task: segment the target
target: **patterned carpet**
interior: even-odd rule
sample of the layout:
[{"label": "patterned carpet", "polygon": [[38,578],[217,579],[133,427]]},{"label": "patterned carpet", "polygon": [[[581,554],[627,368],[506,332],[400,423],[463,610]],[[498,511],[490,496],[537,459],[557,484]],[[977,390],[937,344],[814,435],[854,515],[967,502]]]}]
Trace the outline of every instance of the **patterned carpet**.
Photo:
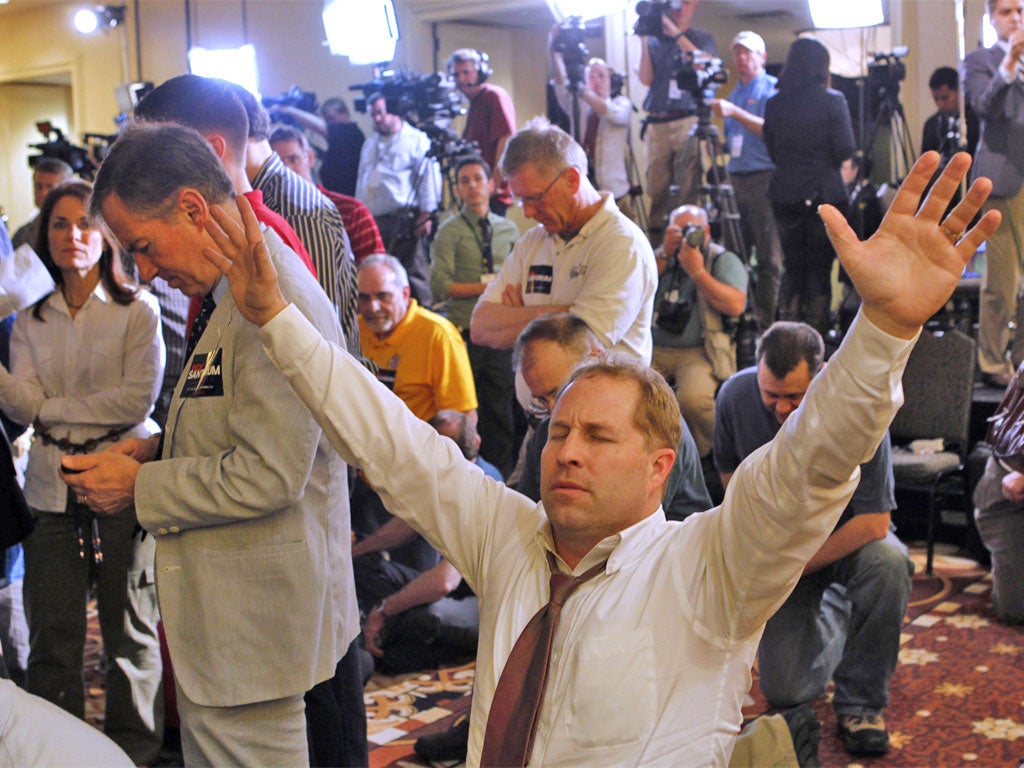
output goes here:
[{"label": "patterned carpet", "polygon": [[[886,713],[893,749],[885,758],[854,759],[846,754],[837,735],[828,692],[814,704],[822,724],[821,761],[826,768],[912,766],[1020,766],[1024,757],[1024,627],[1009,627],[996,623],[989,604],[990,584],[984,570],[971,560],[956,557],[940,544],[933,577],[924,576],[924,553],[913,550],[917,568],[908,616],[903,632],[900,662],[890,686],[891,701]],[[365,689],[371,768],[425,766],[412,750],[418,736],[446,729],[457,717],[468,710],[474,665],[470,663],[461,666],[393,677],[375,675]],[[101,727],[103,695],[99,665],[100,642],[94,616],[87,645],[86,671],[87,718]],[[752,718],[766,709],[755,680],[744,715]]]}]

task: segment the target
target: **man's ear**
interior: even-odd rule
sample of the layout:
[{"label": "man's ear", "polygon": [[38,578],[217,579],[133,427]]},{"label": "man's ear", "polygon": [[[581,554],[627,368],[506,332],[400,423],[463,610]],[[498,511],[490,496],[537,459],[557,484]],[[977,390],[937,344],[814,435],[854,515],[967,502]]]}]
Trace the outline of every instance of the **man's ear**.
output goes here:
[{"label": "man's ear", "polygon": [[200,192],[193,188],[182,188],[178,194],[178,202],[179,208],[191,225],[196,226],[201,230],[205,230],[205,224],[209,217],[209,207],[206,200]]},{"label": "man's ear", "polygon": [[219,159],[223,161],[226,156],[227,150],[227,142],[223,135],[216,133],[212,133],[205,137]]},{"label": "man's ear", "polygon": [[566,178],[570,186],[572,192],[575,194],[580,189],[582,175],[579,169],[570,166],[567,170]]},{"label": "man's ear", "polygon": [[675,463],[676,451],[668,448],[663,448],[655,451],[652,461],[652,476],[658,486],[663,487],[669,476]]}]

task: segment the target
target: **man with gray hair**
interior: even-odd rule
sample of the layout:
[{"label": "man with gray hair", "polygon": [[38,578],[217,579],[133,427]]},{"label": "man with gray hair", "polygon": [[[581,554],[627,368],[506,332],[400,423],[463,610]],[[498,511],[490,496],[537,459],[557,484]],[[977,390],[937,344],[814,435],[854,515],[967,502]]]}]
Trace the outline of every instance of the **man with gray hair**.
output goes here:
[{"label": "man with gray hair", "polygon": [[343,665],[352,759],[366,761],[365,722],[355,641],[359,628],[351,566],[346,466],[262,350],[252,326],[243,319],[218,270],[203,258],[203,250],[214,248],[212,215],[220,210],[264,249],[282,279],[282,287],[306,318],[335,344],[345,345],[336,311],[312,276],[272,229],[261,230],[247,201],[237,201],[233,184],[208,141],[196,131],[173,123],[131,125],[119,136],[98,174],[90,208],[135,259],[143,281],[159,275],[187,295],[205,297],[191,333],[185,367],[176,386],[165,433],[150,440],[128,439],[101,453],[63,459],[80,474],[66,474],[81,502],[106,515],[134,504],[140,524],[156,539],[160,607],[174,669],[185,765],[309,765],[303,696]]},{"label": "man with gray hair", "polygon": [[473,343],[509,349],[532,318],[550,312],[568,312],[584,320],[608,349],[628,353],[648,363],[652,355],[650,324],[657,279],[652,249],[642,231],[619,211],[611,194],[598,192],[587,178],[588,163],[584,149],[567,134],[542,118],[535,118],[509,140],[502,161],[502,171],[525,213],[539,223],[521,238],[476,305],[470,326]]},{"label": "man with gray hair", "polygon": [[455,326],[445,318],[421,307],[411,295],[408,275],[400,261],[389,254],[375,254],[363,260],[357,271],[359,323],[363,355],[378,366],[377,377],[397,394],[420,419],[429,420],[440,410],[449,409],[468,413],[475,422],[477,402],[475,387],[464,341]]}]

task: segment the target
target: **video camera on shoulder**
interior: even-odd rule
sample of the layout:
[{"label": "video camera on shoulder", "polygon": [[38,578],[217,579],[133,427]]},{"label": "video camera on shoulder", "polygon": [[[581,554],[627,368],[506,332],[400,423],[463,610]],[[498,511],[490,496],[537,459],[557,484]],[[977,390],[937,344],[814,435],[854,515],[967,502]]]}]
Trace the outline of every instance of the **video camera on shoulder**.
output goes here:
[{"label": "video camera on shoulder", "polygon": [[72,144],[65,136],[60,128],[52,125],[50,121],[41,121],[36,123],[36,128],[48,140],[42,143],[29,144],[30,149],[38,150],[40,154],[28,156],[28,164],[33,169],[42,158],[52,158],[61,160],[67,163],[77,175],[84,179],[90,180],[99,166],[93,162],[88,148]]},{"label": "video camera on shoulder", "polygon": [[288,106],[310,113],[316,113],[318,109],[317,95],[313,92],[301,90],[298,86],[293,86],[279,96],[266,96],[261,99],[262,105],[270,112],[271,120],[293,124],[292,119],[276,110],[277,107]]},{"label": "video camera on shoulder", "polygon": [[681,0],[654,1],[648,0],[640,0],[636,5],[636,11],[638,18],[633,28],[634,35],[643,36],[651,36],[669,40],[663,33],[662,17],[674,10],[678,10],[682,5]]}]

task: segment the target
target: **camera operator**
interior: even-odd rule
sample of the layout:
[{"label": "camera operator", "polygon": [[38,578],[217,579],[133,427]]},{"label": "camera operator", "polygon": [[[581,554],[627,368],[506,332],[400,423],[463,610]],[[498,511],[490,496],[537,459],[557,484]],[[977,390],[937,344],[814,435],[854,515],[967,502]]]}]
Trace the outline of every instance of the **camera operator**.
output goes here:
[{"label": "camera operator", "polygon": [[[619,208],[626,216],[635,221],[629,196],[630,186],[626,164],[628,150],[627,145],[632,106],[628,98],[620,93],[612,94],[612,70],[602,58],[590,58],[583,73],[583,83],[570,83],[563,54],[557,50],[556,40],[561,28],[560,23],[552,28],[548,41],[554,87],[559,106],[573,119],[572,102],[575,90],[579,100],[580,142],[587,156],[589,167],[588,175],[595,187],[612,193]],[[577,135],[577,126],[570,122],[570,134]]]},{"label": "camera operator", "polygon": [[753,31],[741,31],[732,41],[733,64],[739,82],[726,99],[715,99],[710,102],[714,113],[724,119],[724,132],[729,154],[728,170],[735,196],[744,242],[753,246],[756,253],[757,275],[754,297],[757,320],[761,329],[766,329],[775,319],[782,268],[782,251],[775,219],[767,194],[769,181],[774,167],[762,137],[766,101],[775,93],[777,79],[765,72],[766,50],[763,38]]},{"label": "camera operator", "polygon": [[329,190],[353,197],[355,192],[360,154],[365,138],[364,134],[357,124],[353,122],[347,104],[340,98],[334,97],[326,100],[321,107],[322,117],[292,105],[281,105],[274,108],[271,115],[276,121],[279,116],[290,118],[298,124],[323,136],[327,141],[327,149],[319,170],[320,182]]},{"label": "camera operator", "polygon": [[427,155],[432,143],[426,134],[389,110],[387,99],[380,92],[367,96],[366,103],[376,133],[365,142],[361,152],[355,197],[364,203],[376,220],[389,254],[398,258],[408,273],[412,294],[421,306],[428,307],[432,305],[426,242],[432,231],[432,213],[438,208],[441,194],[441,177],[437,162]]},{"label": "camera operator", "polygon": [[725,318],[739,318],[746,306],[747,273],[741,258],[711,240],[707,212],[699,206],[683,205],[672,212],[663,243],[655,254],[659,276],[652,327],[653,351],[651,364],[673,383],[681,412],[692,433],[702,460],[707,458],[711,452],[715,410],[715,393],[720,382],[735,371],[735,359],[733,355],[731,372],[714,369],[707,350],[707,316],[714,312]]},{"label": "camera operator", "polygon": [[[989,177],[994,184],[987,208],[1002,212],[1002,223],[989,240],[981,294],[979,325],[979,366],[988,384],[1002,388],[1008,385],[1015,366],[1024,358],[1024,333],[1014,338],[1013,321],[1018,315],[1018,293],[1021,283],[1024,231],[1024,169],[1021,165],[1021,147],[1024,139],[1024,0],[988,0],[987,9],[998,38],[992,47],[974,49],[963,61],[965,97],[980,120],[980,138],[972,171],[972,178]],[[1005,353],[1011,343],[1013,347],[1012,363]]]},{"label": "camera operator", "polygon": [[715,40],[709,33],[693,28],[691,22],[699,0],[672,0],[668,3],[651,4],[651,9],[661,7],[661,35],[640,34],[642,49],[638,78],[649,89],[643,105],[647,113],[642,134],[646,134],[648,145],[647,185],[651,200],[649,217],[652,242],[656,244],[661,240],[668,212],[669,198],[674,172],[680,189],[679,201],[695,202],[699,182],[696,169],[698,158],[694,152],[691,168],[677,169],[683,147],[696,122],[697,103],[693,94],[682,90],[677,84],[677,76],[682,70],[693,69],[686,56],[696,51],[718,55]]},{"label": "camera operator", "polygon": [[515,130],[516,118],[515,110],[510,94],[502,87],[486,82],[492,72],[486,54],[474,49],[463,48],[453,52],[447,62],[448,73],[454,80],[457,88],[469,101],[463,138],[466,142],[476,142],[479,148],[479,154],[493,170],[494,191],[490,201],[490,209],[498,215],[504,215],[512,201],[508,185],[502,177],[499,164],[506,142]]}]

